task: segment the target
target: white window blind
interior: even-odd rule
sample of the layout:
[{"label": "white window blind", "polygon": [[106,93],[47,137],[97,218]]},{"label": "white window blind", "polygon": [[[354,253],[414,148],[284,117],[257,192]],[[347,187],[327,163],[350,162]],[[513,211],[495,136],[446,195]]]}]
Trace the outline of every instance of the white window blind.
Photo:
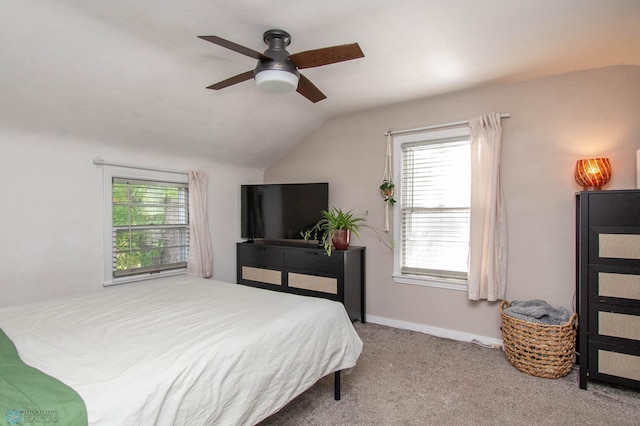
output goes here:
[{"label": "white window blind", "polygon": [[466,279],[468,266],[470,211],[470,151],[468,135],[456,137],[417,141],[401,144],[401,197],[400,201],[401,217],[401,239],[400,270],[402,274],[421,275],[436,277]]},{"label": "white window blind", "polygon": [[112,177],[112,274],[113,278],[141,274],[145,274],[186,267],[188,256],[189,228],[188,203],[188,185],[184,183],[150,181]]}]

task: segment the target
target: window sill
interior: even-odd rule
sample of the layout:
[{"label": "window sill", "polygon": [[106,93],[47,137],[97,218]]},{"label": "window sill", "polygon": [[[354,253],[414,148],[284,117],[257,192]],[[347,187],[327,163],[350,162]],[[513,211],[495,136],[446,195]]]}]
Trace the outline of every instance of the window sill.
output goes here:
[{"label": "window sill", "polygon": [[393,278],[396,283],[431,287],[462,291],[467,291],[467,280],[437,277],[432,277],[415,275],[399,274],[393,274]]},{"label": "window sill", "polygon": [[114,278],[109,281],[105,281],[103,284],[103,287],[107,287],[109,286],[129,283],[147,280],[165,277],[167,276],[182,275],[186,274],[186,268],[170,270],[154,273],[150,273],[118,278]]}]

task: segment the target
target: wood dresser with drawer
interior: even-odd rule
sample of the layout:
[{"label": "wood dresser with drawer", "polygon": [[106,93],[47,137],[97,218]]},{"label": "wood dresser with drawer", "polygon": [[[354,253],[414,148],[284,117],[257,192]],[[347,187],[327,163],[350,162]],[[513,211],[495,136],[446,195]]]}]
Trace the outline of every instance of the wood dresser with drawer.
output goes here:
[{"label": "wood dresser with drawer", "polygon": [[257,240],[253,242],[237,242],[237,283],[272,290],[308,296],[325,298],[343,303],[351,320],[365,321],[365,247],[351,246],[346,250],[333,250],[331,256],[327,255],[322,247],[304,242],[277,242]]}]

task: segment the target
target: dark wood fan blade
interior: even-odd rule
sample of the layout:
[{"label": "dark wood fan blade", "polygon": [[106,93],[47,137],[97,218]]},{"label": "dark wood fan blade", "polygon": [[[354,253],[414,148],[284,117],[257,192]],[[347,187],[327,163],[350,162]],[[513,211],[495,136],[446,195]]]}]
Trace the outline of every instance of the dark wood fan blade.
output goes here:
[{"label": "dark wood fan blade", "polygon": [[224,80],[207,87],[209,89],[219,90],[241,82],[254,78],[254,72],[255,71],[251,70]]},{"label": "dark wood fan blade", "polygon": [[197,36],[202,39],[226,48],[250,57],[256,59],[273,59],[268,56],[264,54],[249,48],[243,46],[233,42],[221,38],[217,36]]},{"label": "dark wood fan blade", "polygon": [[326,97],[311,81],[301,74],[300,74],[298,86],[296,91],[314,103],[318,102],[326,98]]},{"label": "dark wood fan blade", "polygon": [[364,54],[357,43],[349,44],[325,48],[301,52],[290,55],[289,59],[296,65],[298,69],[311,68],[364,57]]}]

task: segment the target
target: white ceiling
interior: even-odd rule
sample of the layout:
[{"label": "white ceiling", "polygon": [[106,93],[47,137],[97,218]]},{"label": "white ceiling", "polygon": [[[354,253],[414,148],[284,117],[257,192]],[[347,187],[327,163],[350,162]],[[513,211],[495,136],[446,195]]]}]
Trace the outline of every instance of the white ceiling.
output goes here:
[{"label": "white ceiling", "polygon": [[[328,119],[343,114],[472,87],[507,82],[608,65],[640,65],[640,0],[273,0],[0,0],[0,126],[76,139],[195,156],[265,168]],[[314,105],[298,94],[263,95],[250,80],[217,92],[204,87],[253,68],[256,61],[195,37],[199,35],[216,35],[259,51],[267,49],[262,40],[264,30],[281,28],[292,34],[291,53],[358,41],[366,58],[302,71],[328,98]]]}]

